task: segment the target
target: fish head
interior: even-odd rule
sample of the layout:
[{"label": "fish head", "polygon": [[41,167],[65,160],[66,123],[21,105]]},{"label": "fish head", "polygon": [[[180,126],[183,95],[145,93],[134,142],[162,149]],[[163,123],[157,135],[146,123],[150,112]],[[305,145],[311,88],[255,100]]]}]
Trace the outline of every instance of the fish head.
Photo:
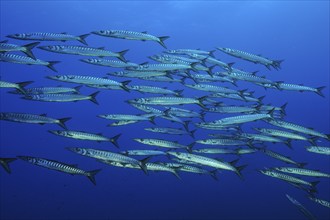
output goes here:
[{"label": "fish head", "polygon": [[217,47],[218,50],[228,53],[231,53],[235,51],[229,48],[225,48]]},{"label": "fish head", "polygon": [[166,50],[165,53],[172,53],[170,54],[175,53],[176,53],[176,50]]},{"label": "fish head", "polygon": [[108,30],[101,30],[97,31],[93,31],[90,33],[103,36],[108,36],[114,33],[112,32],[114,31]]},{"label": "fish head", "polygon": [[33,98],[33,96],[31,95],[26,95],[22,97],[21,98],[21,99],[32,100]]},{"label": "fish head", "polygon": [[67,132],[66,131],[58,130],[48,130],[48,132],[56,135],[65,136],[67,135]]},{"label": "fish head", "polygon": [[80,59],[80,61],[87,63],[89,63],[93,64],[101,62],[101,60],[92,58],[87,58],[89,59]]},{"label": "fish head", "polygon": [[66,147],[65,149],[78,154],[85,155],[87,154],[87,150],[83,148],[75,147]]},{"label": "fish head", "polygon": [[17,158],[18,158],[25,161],[32,163],[36,163],[37,161],[37,159],[33,157],[27,156],[17,156]]},{"label": "fish head", "polygon": [[132,139],[140,143],[143,143],[145,139],[139,138],[134,138],[136,139]]},{"label": "fish head", "polygon": [[63,76],[61,75],[56,75],[52,76],[46,76],[46,78],[55,80],[59,80],[63,79]]},{"label": "fish head", "polygon": [[27,36],[27,34],[23,34],[25,33],[21,34],[17,34],[7,35],[6,37],[10,38],[19,39],[25,39]]}]

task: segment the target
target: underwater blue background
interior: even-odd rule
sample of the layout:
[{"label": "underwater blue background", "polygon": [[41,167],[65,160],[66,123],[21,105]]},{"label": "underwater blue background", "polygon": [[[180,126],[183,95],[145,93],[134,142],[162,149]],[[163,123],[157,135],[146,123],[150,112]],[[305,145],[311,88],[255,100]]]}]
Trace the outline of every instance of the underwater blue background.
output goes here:
[{"label": "underwater blue background", "polygon": [[[274,59],[284,59],[281,70],[268,71],[265,67],[231,57],[219,51],[215,52],[216,57],[226,62],[235,62],[235,67],[250,71],[256,71],[272,80],[307,85],[313,87],[327,86],[324,99],[314,93],[289,91],[267,90],[249,83],[238,82],[239,88],[254,91],[256,97],[267,95],[263,102],[279,106],[288,101],[286,121],[313,128],[326,134],[330,133],[329,111],[329,1],[236,1],[232,2],[194,1],[122,1],[118,2],[96,1],[0,1],[0,39],[5,40],[8,34],[31,32],[71,33],[78,36],[94,30],[115,29],[144,31],[157,36],[171,36],[165,43],[169,49],[189,48],[193,49],[212,50],[216,47],[228,47],[262,55]],[[288,194],[300,202],[319,219],[330,219],[330,210],[307,199],[305,193],[282,181],[262,175],[256,169],[287,165],[259,153],[242,156],[238,164],[249,164],[243,172],[244,180],[239,179],[234,173],[225,171],[218,173],[219,182],[208,176],[181,172],[181,181],[170,174],[150,172],[148,177],[141,171],[107,166],[94,160],[71,153],[65,147],[89,147],[107,150],[118,151],[111,143],[97,143],[64,138],[50,134],[46,130],[61,130],[57,125],[38,125],[0,121],[0,157],[13,157],[20,154],[52,159],[74,164],[85,170],[103,169],[96,177],[97,186],[92,185],[86,177],[69,175],[34,166],[23,161],[16,161],[10,164],[13,173],[9,175],[0,168],[0,219],[167,219],[301,219],[305,218],[284,195]],[[109,138],[122,132],[119,142],[121,149],[153,149],[137,143],[132,138],[162,138],[186,144],[193,142],[191,137],[150,133],[142,129],[151,125],[148,121],[119,127],[105,127],[110,122],[95,116],[99,114],[124,113],[139,114],[143,113],[127,104],[125,100],[152,95],[116,90],[102,90],[98,96],[99,106],[87,101],[72,103],[50,103],[29,101],[8,93],[9,89],[0,89],[0,112],[21,112],[37,114],[45,113],[52,118],[73,117],[67,124],[69,129],[103,134]],[[112,51],[130,50],[125,56],[130,62],[141,63],[148,61],[147,56],[160,53],[165,49],[156,43],[115,39],[91,35],[86,40],[91,47],[104,47]],[[52,81],[44,77],[57,74],[43,66],[30,66],[1,62],[0,67],[1,80],[13,82],[36,81],[29,87],[62,85],[72,87],[76,85]],[[36,48],[32,51],[40,59],[50,61],[62,61],[55,66],[60,74],[92,75],[103,77],[106,73],[120,69],[90,65],[80,62],[81,56],[50,53]],[[310,143],[293,140],[293,151],[282,144],[268,144],[270,149],[288,156],[299,162],[308,162],[307,168],[330,172],[330,161],[328,156],[309,153],[303,148]],[[133,80],[132,85],[151,85],[185,90],[183,94],[188,97],[202,96],[207,93],[192,90],[177,83],[172,84]],[[319,198],[330,200],[330,179],[322,178],[318,186]],[[169,126],[181,129],[181,125],[157,118],[155,123],[162,127]],[[244,131],[252,131],[251,127],[270,126],[263,122],[257,122],[243,125]],[[206,121],[219,119],[227,115],[210,113],[206,115]],[[206,138],[207,134],[216,132],[198,129],[196,139]],[[78,42],[42,42],[41,45],[63,44],[82,45]],[[98,89],[83,87],[80,93],[88,95]],[[22,45],[31,42],[9,39],[9,42]],[[226,161],[234,160],[237,156],[219,155]],[[246,103],[222,99],[227,104],[244,104]],[[186,108],[198,111],[200,107],[187,105]],[[322,140],[319,145],[329,146],[329,142]],[[125,78],[112,78],[124,82]],[[168,160],[160,157],[154,160]],[[233,88],[230,84],[220,83]]]}]

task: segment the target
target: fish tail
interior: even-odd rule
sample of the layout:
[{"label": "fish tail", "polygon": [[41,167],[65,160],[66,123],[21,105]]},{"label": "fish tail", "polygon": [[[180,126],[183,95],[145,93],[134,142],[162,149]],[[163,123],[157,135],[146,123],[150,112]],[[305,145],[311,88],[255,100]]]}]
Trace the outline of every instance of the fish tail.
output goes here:
[{"label": "fish tail", "polygon": [[9,165],[9,163],[14,161],[17,159],[15,158],[1,158],[1,163],[0,163],[2,166],[6,171],[6,172],[10,174],[11,172]]},{"label": "fish tail", "polygon": [[36,60],[36,59],[33,53],[32,54],[32,49],[38,45],[39,43],[40,45],[40,42],[37,42],[33,43],[27,44],[22,47],[24,47],[24,51],[23,52],[28,56],[35,60]]},{"label": "fish tail", "polygon": [[130,92],[130,90],[127,86],[131,81],[132,80],[129,80],[121,82],[122,85],[120,87],[124,90],[128,92]]},{"label": "fish tail", "polygon": [[197,130],[198,129],[195,129],[191,131],[190,130],[189,135],[193,138],[195,138],[195,135],[194,135]]},{"label": "fish tail", "polygon": [[87,172],[87,177],[95,186],[96,184],[95,175],[100,171],[102,170],[100,169],[96,169],[98,170],[94,170]]},{"label": "fish tail", "polygon": [[143,172],[147,175],[148,175],[148,171],[147,168],[146,163],[148,163],[148,162],[151,158],[151,156],[145,158],[141,160],[140,159],[140,164],[139,165]]},{"label": "fish tail", "polygon": [[54,67],[55,64],[60,63],[60,61],[49,61],[47,67],[55,72],[58,72]]},{"label": "fish tail", "polygon": [[182,180],[179,174],[178,173],[178,168],[174,168],[172,172],[171,173],[180,180]]},{"label": "fish tail", "polygon": [[327,87],[325,86],[320,87],[316,88],[316,89],[315,93],[321,96],[321,97],[325,97],[323,93],[322,92],[323,89]]},{"label": "fish tail", "polygon": [[280,111],[282,115],[286,115],[286,109],[288,102],[287,102],[280,107],[281,110]]},{"label": "fish tail", "polygon": [[117,135],[111,138],[110,137],[110,142],[112,142],[118,149],[119,147],[118,142],[117,142],[119,138],[122,134],[121,133]]},{"label": "fish tail", "polygon": [[97,102],[96,97],[99,93],[99,91],[96,92],[88,96],[91,98],[89,100],[98,105],[99,105],[98,100]]},{"label": "fish tail", "polygon": [[208,172],[209,174],[213,179],[218,181],[218,179],[217,175],[216,175],[218,170],[216,169]]},{"label": "fish tail", "polygon": [[215,58],[214,53],[216,50],[213,50],[209,51],[209,56],[213,57],[214,58]]},{"label": "fish tail", "polygon": [[151,116],[149,117],[149,121],[154,125],[156,125],[155,121],[156,115]]},{"label": "fish tail", "polygon": [[119,52],[117,52],[118,54],[118,59],[126,63],[127,61],[124,57],[125,54],[127,54],[125,53],[129,51],[129,49],[124,50]]},{"label": "fish tail", "polygon": [[258,103],[262,103],[262,102],[265,97],[266,96],[262,96],[258,98]]},{"label": "fish tail", "polygon": [[285,60],[274,60],[271,65],[272,66],[276,69],[276,70],[281,69],[281,65],[280,67],[281,63]]},{"label": "fish tail", "polygon": [[185,90],[183,89],[181,90],[174,90],[174,91],[176,94],[176,96],[181,97],[182,97],[182,92]]},{"label": "fish tail", "polygon": [[26,92],[24,88],[26,86],[34,82],[35,81],[26,81],[24,82],[20,82],[16,84],[18,84],[18,88],[17,89],[24,94],[26,94]]},{"label": "fish tail", "polygon": [[74,86],[74,90],[77,90],[73,93],[78,94],[81,92],[79,91],[82,87],[82,85],[80,85],[75,87]]},{"label": "fish tail", "polygon": [[298,167],[302,168],[306,166],[308,163],[298,163]]},{"label": "fish tail", "polygon": [[214,65],[207,68],[209,69],[206,71],[212,78],[213,76],[212,69],[213,71],[213,68],[217,65]]},{"label": "fish tail", "polygon": [[186,120],[186,122],[185,120],[183,125],[185,129],[185,130],[189,132],[189,127],[188,127],[190,122],[192,122],[190,120]]},{"label": "fish tail", "polygon": [[165,46],[164,41],[168,39],[169,38],[171,37],[167,36],[161,36],[163,37],[158,37],[159,39],[159,41],[157,41],[158,43],[166,49],[167,49],[166,44]]},{"label": "fish tail", "polygon": [[236,167],[236,174],[242,179],[244,179],[241,173],[242,170],[246,167],[248,166],[246,165],[241,165],[243,166]]},{"label": "fish tail", "polygon": [[291,149],[293,149],[292,146],[291,142],[292,140],[291,139],[287,139],[284,143]]},{"label": "fish tail", "polygon": [[66,122],[72,118],[73,117],[69,117],[65,118],[59,119],[59,123],[58,124],[63,128],[66,130],[67,130],[67,128],[65,124],[65,122]]},{"label": "fish tail", "polygon": [[78,41],[86,45],[88,45],[86,41],[85,42],[85,38],[86,38],[91,34],[85,34],[78,36]]},{"label": "fish tail", "polygon": [[186,148],[189,153],[192,153],[192,149],[196,142],[193,142],[186,147],[188,148]]}]

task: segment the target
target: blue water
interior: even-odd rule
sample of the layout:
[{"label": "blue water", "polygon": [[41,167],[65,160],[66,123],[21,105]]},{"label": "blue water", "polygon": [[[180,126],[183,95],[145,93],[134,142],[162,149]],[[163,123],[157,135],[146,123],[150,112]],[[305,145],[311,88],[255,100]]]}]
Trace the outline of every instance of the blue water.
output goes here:
[{"label": "blue water", "polygon": [[[304,192],[282,181],[262,175],[255,170],[266,168],[287,165],[260,153],[241,156],[238,165],[249,164],[243,172],[244,181],[228,170],[218,173],[219,182],[208,176],[181,172],[181,181],[169,173],[151,173],[147,176],[141,171],[107,166],[92,159],[74,154],[63,148],[68,147],[88,147],[118,152],[111,143],[100,143],[63,138],[46,132],[61,129],[56,125],[37,125],[0,121],[0,157],[14,157],[18,155],[27,155],[52,159],[71,164],[77,164],[84,170],[103,169],[96,177],[96,187],[83,176],[73,176],[35,166],[19,160],[11,163],[12,174],[7,174],[0,168],[0,220],[20,219],[214,219],[306,219],[284,195],[288,194],[298,200],[319,219],[330,219],[329,209],[309,200]],[[157,36],[171,36],[165,43],[169,49],[189,48],[193,49],[212,50],[216,47],[228,47],[262,55],[274,59],[284,59],[281,70],[268,71],[265,67],[229,56],[219,51],[215,52],[216,57],[226,62],[236,62],[235,67],[250,71],[256,71],[272,80],[307,85],[313,87],[326,86],[324,99],[314,93],[304,93],[289,91],[267,90],[249,83],[238,82],[239,88],[254,91],[256,97],[267,95],[263,103],[278,106],[288,102],[286,121],[313,128],[326,134],[330,133],[329,112],[329,1],[282,1],[278,2],[254,1],[235,2],[129,1],[114,2],[98,1],[1,1],[0,39],[5,40],[8,34],[31,32],[67,32],[78,36],[94,30],[115,29],[146,31]],[[95,116],[99,114],[124,113],[141,114],[142,112],[128,105],[125,100],[152,95],[116,90],[102,90],[98,97],[99,106],[87,101],[72,103],[52,103],[23,100],[18,96],[7,93],[9,89],[0,89],[0,112],[23,112],[37,114],[45,113],[52,118],[73,117],[67,124],[69,129],[103,134],[108,137],[123,133],[118,142],[122,149],[154,149],[137,143],[132,138],[161,138],[187,144],[194,142],[191,137],[150,133],[142,129],[151,126],[147,121],[119,127],[106,127],[109,122]],[[125,57],[132,62],[141,63],[149,60],[147,56],[160,53],[165,49],[156,43],[108,38],[92,35],[87,38],[88,45],[95,47],[103,46],[112,51],[130,50]],[[46,86],[76,86],[73,84],[55,82],[44,77],[57,74],[43,66],[31,66],[0,62],[1,80],[13,82],[36,81],[29,87]],[[34,55],[43,60],[62,61],[55,66],[60,74],[92,75],[102,77],[107,73],[119,69],[90,65],[79,61],[80,56],[59,54],[33,49]],[[303,147],[310,144],[302,141],[293,141],[293,151],[282,144],[266,144],[269,149],[291,157],[298,162],[308,162],[307,168],[330,173],[330,162],[327,156],[309,153]],[[188,97],[202,96],[208,93],[193,90],[176,83],[172,84],[133,80],[132,85],[144,84],[185,90],[183,94]],[[330,179],[303,178],[311,181],[320,180],[317,197],[330,201]],[[161,127],[169,126],[178,128],[182,125],[157,118],[156,123]],[[270,126],[262,122],[243,125],[244,131],[251,131],[252,127]],[[196,133],[196,139],[207,138],[207,134],[216,132],[199,129]],[[228,115],[206,114],[206,121],[223,118]],[[42,45],[62,44],[82,45],[78,42],[42,42]],[[98,90],[83,86],[80,93],[88,95]],[[8,42],[22,45],[31,42],[11,39]],[[236,156],[219,155],[226,161],[235,160]],[[246,103],[222,99],[227,104],[242,104]],[[186,105],[186,109],[199,110],[201,107]],[[319,145],[329,146],[329,142],[320,139]],[[168,160],[158,156],[152,160]],[[112,78],[120,82],[126,78]],[[220,83],[233,89],[230,84]]]}]

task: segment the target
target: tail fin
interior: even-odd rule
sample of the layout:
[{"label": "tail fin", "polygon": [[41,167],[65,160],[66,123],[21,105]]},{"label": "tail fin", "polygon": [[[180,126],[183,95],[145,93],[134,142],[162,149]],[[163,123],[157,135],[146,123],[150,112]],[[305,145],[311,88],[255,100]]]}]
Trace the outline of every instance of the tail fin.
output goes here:
[{"label": "tail fin", "polygon": [[129,49],[125,50],[124,50],[116,53],[118,54],[118,59],[124,62],[128,62],[127,61],[124,57],[125,54],[127,54],[125,53],[129,51]]},{"label": "tail fin", "polygon": [[315,141],[317,140],[317,137],[312,137],[307,140],[313,145],[317,145]]},{"label": "tail fin", "polygon": [[129,88],[127,86],[131,81],[132,80],[129,80],[121,82],[122,85],[120,87],[124,90],[128,92],[130,92]]},{"label": "tail fin", "polygon": [[218,181],[218,178],[216,174],[217,174],[217,169],[213,170],[208,172],[210,176],[214,179]]},{"label": "tail fin", "polygon": [[147,175],[148,175],[148,171],[146,166],[146,162],[147,164],[151,157],[152,156],[150,156],[146,158],[145,158],[141,160],[140,159],[140,164],[139,165],[143,172]]},{"label": "tail fin", "polygon": [[35,47],[40,44],[40,42],[36,42],[34,43],[27,44],[23,46],[24,48],[23,52],[28,56],[35,60],[37,59],[35,57],[31,50]]},{"label": "tail fin", "polygon": [[111,138],[110,137],[110,142],[112,142],[118,149],[119,147],[118,142],[117,142],[119,138],[122,134],[121,133],[117,135]]},{"label": "tail fin", "polygon": [[78,94],[80,93],[80,91],[81,87],[82,89],[82,85],[81,85],[74,87],[74,91],[75,90],[77,91],[73,93]]},{"label": "tail fin", "polygon": [[188,148],[186,148],[189,153],[192,153],[192,149],[195,144],[195,142],[193,142],[186,147]]},{"label": "tail fin", "polygon": [[182,92],[185,90],[183,89],[181,90],[174,90],[174,91],[176,94],[176,96],[181,97],[182,97]]},{"label": "tail fin", "polygon": [[243,166],[236,167],[236,174],[242,179],[244,179],[241,173],[242,170],[246,167],[248,166],[246,165],[241,165]]},{"label": "tail fin", "polygon": [[73,117],[69,117],[60,119],[59,120],[58,124],[63,128],[66,130],[67,130],[67,128],[65,124],[65,122],[71,119]]},{"label": "tail fin", "polygon": [[191,131],[190,130],[189,134],[192,138],[196,138],[195,137],[194,135],[197,130],[198,129],[195,129]]},{"label": "tail fin", "polygon": [[82,43],[86,45],[88,45],[86,41],[85,42],[85,38],[86,38],[91,34],[86,34],[78,36],[78,39],[77,40]]},{"label": "tail fin", "polygon": [[209,75],[212,77],[213,77],[212,69],[217,65],[214,65],[207,68],[209,69],[206,71],[208,74]]},{"label": "tail fin", "polygon": [[289,139],[284,142],[290,149],[293,149],[291,143],[291,141],[293,140]]},{"label": "tail fin", "polygon": [[95,185],[96,185],[95,176],[100,170],[101,172],[101,169],[96,169],[98,170],[94,170],[87,172],[87,178]]},{"label": "tail fin", "polygon": [[274,60],[271,65],[276,69],[276,70],[281,69],[281,65],[280,67],[281,63],[285,60]]},{"label": "tail fin", "polygon": [[96,99],[96,97],[99,93],[99,91],[96,92],[88,96],[91,98],[89,100],[98,105],[99,105],[99,104]]},{"label": "tail fin", "polygon": [[214,53],[216,50],[212,50],[210,51],[209,52],[209,56],[210,56],[214,58],[214,56],[215,58]]},{"label": "tail fin", "polygon": [[315,93],[321,96],[321,97],[325,97],[323,93],[322,92],[323,89],[327,87],[325,86],[320,87],[316,88],[316,89]]},{"label": "tail fin", "polygon": [[202,103],[206,98],[207,100],[208,96],[204,96],[199,98],[198,99],[198,103],[197,104],[203,108],[206,109],[206,106]]},{"label": "tail fin", "polygon": [[196,69],[196,66],[200,64],[199,62],[195,62],[190,64],[191,69],[195,72],[198,72],[198,69]]},{"label": "tail fin", "polygon": [[190,122],[192,121],[188,120],[183,122],[185,123],[183,125],[186,131],[189,132],[189,127],[188,127]]},{"label": "tail fin", "polygon": [[258,103],[262,103],[262,102],[265,97],[266,96],[262,96],[258,98]]},{"label": "tail fin", "polygon": [[181,178],[178,173],[178,171],[177,173],[178,168],[174,168],[171,170],[174,170],[170,172],[175,176],[180,180],[181,180]]},{"label": "tail fin", "polygon": [[54,67],[55,64],[60,63],[60,61],[48,61],[48,63],[47,67],[55,72],[58,72]]},{"label": "tail fin", "polygon": [[24,88],[26,86],[34,82],[35,81],[27,81],[23,82],[17,83],[18,87],[17,89],[24,94],[26,94],[26,92]]},{"label": "tail fin", "polygon": [[306,166],[308,163],[298,163],[298,167],[302,168]]},{"label": "tail fin", "polygon": [[288,102],[287,102],[280,107],[281,108],[280,112],[282,113],[280,114],[286,115],[286,109]]},{"label": "tail fin", "polygon": [[9,165],[9,163],[16,160],[16,158],[0,158],[0,163],[2,166],[6,171],[6,172],[10,174],[11,172]]},{"label": "tail fin", "polygon": [[148,117],[150,122],[154,125],[156,125],[155,120],[156,115],[154,115],[149,117]]},{"label": "tail fin", "polygon": [[161,36],[163,37],[158,37],[159,39],[159,41],[157,41],[158,43],[166,49],[167,49],[167,48],[164,43],[165,40],[169,38],[169,36]]}]

